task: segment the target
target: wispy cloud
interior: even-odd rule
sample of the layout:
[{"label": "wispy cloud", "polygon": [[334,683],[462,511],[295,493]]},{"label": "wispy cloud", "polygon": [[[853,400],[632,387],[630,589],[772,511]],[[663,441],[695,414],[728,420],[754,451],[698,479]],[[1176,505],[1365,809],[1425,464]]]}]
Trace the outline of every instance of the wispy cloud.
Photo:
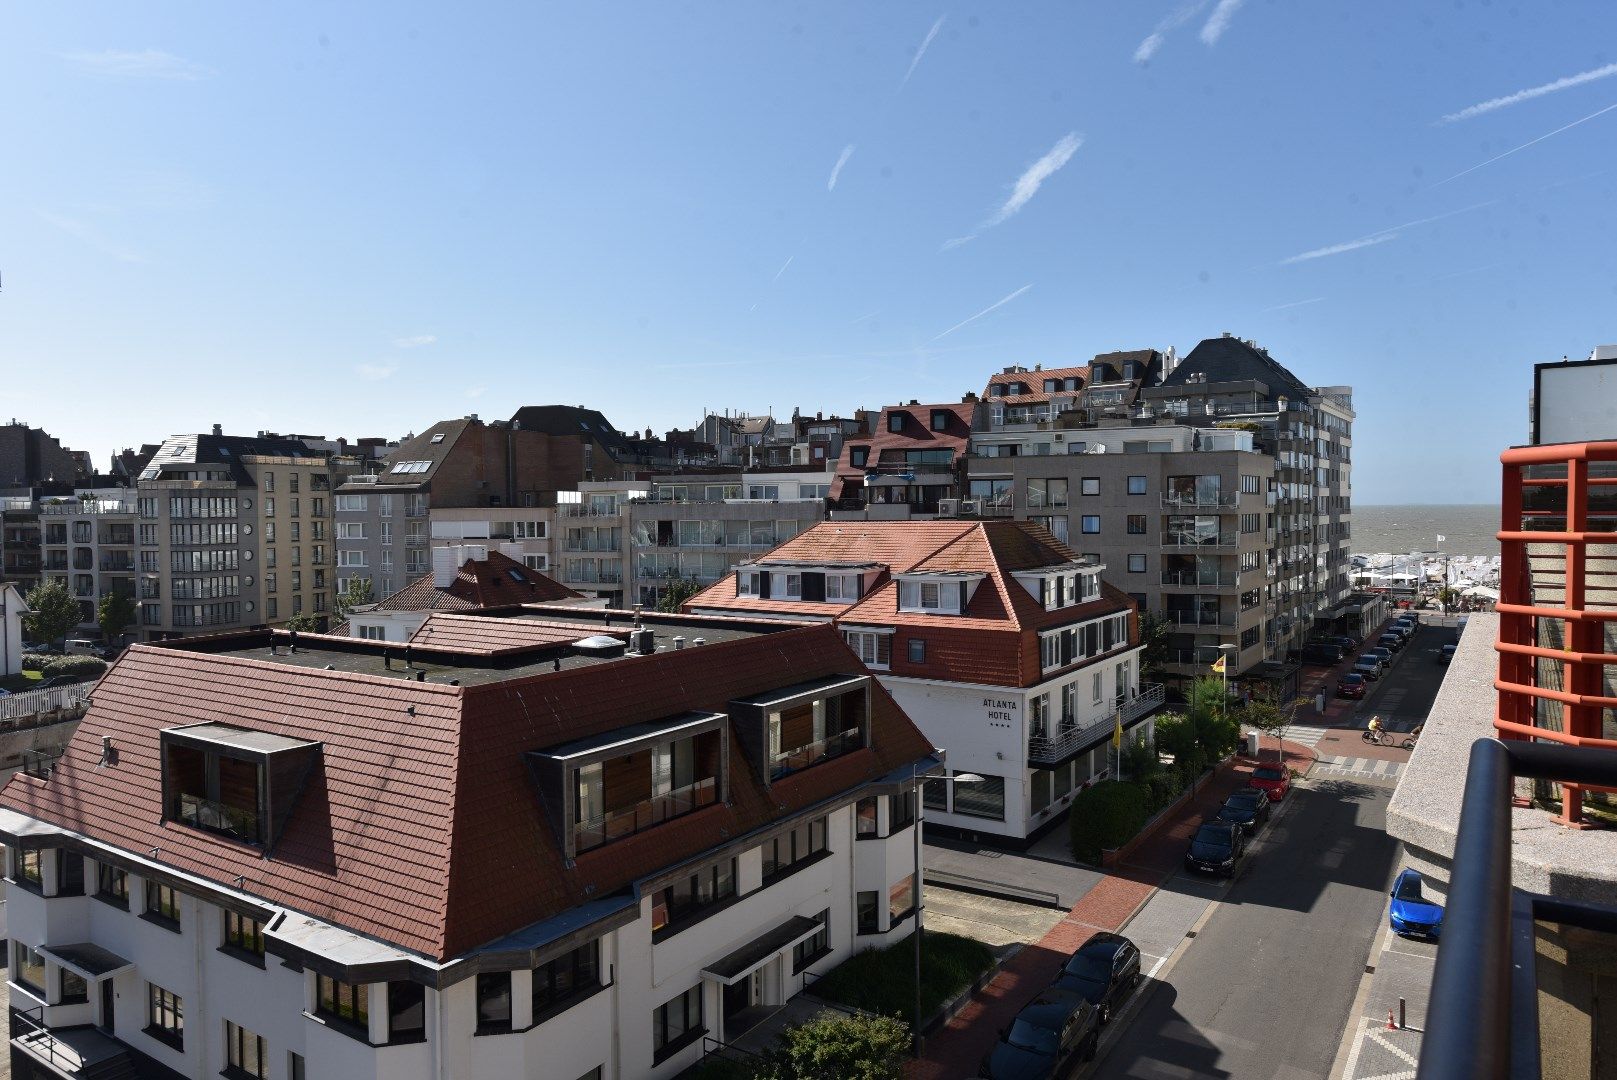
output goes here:
[{"label": "wispy cloud", "polygon": [[855,151],[855,144],[850,143],[843,148],[832,170],[827,183],[828,192],[834,191],[841,172]]},{"label": "wispy cloud", "polygon": [[1440,123],[1451,123],[1465,120],[1556,92],[1612,76],[1617,74],[1617,62],[1503,96],[1487,100],[1442,117]]},{"label": "wispy cloud", "polygon": [[36,210],[40,219],[107,256],[124,263],[142,263],[146,260],[137,252],[109,239],[93,224],[77,218],[72,218],[42,210]]},{"label": "wispy cloud", "polygon": [[1159,22],[1151,33],[1139,44],[1133,56],[1134,62],[1142,64],[1148,64],[1165,41],[1167,33],[1183,25],[1205,8],[1209,0],[1190,0],[1172,11]]},{"label": "wispy cloud", "polygon": [[964,245],[977,238],[974,232],[973,234],[947,239],[940,246],[940,251],[947,251],[955,249]]},{"label": "wispy cloud", "polygon": [[772,279],[772,283],[777,282],[786,271],[795,258],[795,253],[788,257],[777,272]]},{"label": "wispy cloud", "polygon": [[1617,108],[1617,102],[1547,133],[1437,182],[1432,187],[1441,186],[1501,160]]},{"label": "wispy cloud", "polygon": [[1327,297],[1317,297],[1278,305],[1262,309],[1261,308],[1259,313],[1267,313],[1285,310],[1315,304],[1324,301]]},{"label": "wispy cloud", "polygon": [[398,369],[398,365],[393,363],[362,363],[355,366],[355,373],[367,381],[379,381],[387,379],[394,375]]},{"label": "wispy cloud", "polygon": [[1281,260],[1279,265],[1287,265],[1348,252],[1398,239],[1398,232],[1388,232],[1345,242],[1336,244],[1297,254]]},{"label": "wispy cloud", "polygon": [[1075,133],[1069,133],[1058,140],[1054,147],[1019,176],[1013,186],[1011,195],[986,223],[985,228],[1000,224],[1022,209],[1037,193],[1045,180],[1064,167],[1082,144],[1082,138]]},{"label": "wispy cloud", "polygon": [[465,397],[474,399],[480,397],[485,393],[487,388],[485,384],[478,384],[468,388],[465,392]]},{"label": "wispy cloud", "polygon": [[946,16],[940,15],[932,25],[917,49],[898,89],[902,90],[907,84],[944,24]]},{"label": "wispy cloud", "polygon": [[418,348],[435,344],[438,340],[435,335],[429,334],[417,335],[397,338],[393,339],[393,345],[398,348],[405,349]]},{"label": "wispy cloud", "polygon": [[104,78],[152,79],[170,81],[197,81],[210,78],[216,74],[213,69],[160,50],[109,50],[99,52],[79,51],[61,54],[61,58],[77,69],[81,74]]},{"label": "wispy cloud", "polygon": [[1233,17],[1245,0],[1219,0],[1200,32],[1200,38],[1203,43],[1210,47],[1216,44],[1227,30]]},{"label": "wispy cloud", "polygon": [[1397,239],[1404,230],[1496,205],[1500,200],[1494,199],[1389,227],[1356,239],[1305,252],[1280,260],[1279,265],[1287,265],[1361,249]]},{"label": "wispy cloud", "polygon": [[1017,298],[1031,289],[1034,286],[1030,283],[1019,288],[995,303],[949,328],[930,340],[937,341],[980,319]]}]

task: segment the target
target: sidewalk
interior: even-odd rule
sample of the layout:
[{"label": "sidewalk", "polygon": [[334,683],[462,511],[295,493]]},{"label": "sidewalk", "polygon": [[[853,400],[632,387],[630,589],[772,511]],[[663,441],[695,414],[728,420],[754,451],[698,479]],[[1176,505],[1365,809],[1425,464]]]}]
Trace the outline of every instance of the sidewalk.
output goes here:
[{"label": "sidewalk", "polygon": [[[969,1074],[992,1048],[998,1033],[1036,993],[1051,984],[1061,964],[1095,931],[1119,931],[1136,915],[1164,881],[1178,868],[1190,836],[1212,810],[1221,804],[1229,793],[1245,786],[1255,762],[1239,759],[1216,772],[1179,811],[1158,821],[1151,835],[1138,844],[1128,861],[1098,880],[1043,938],[1020,951],[950,1023],[927,1040],[924,1056],[905,1070],[910,1080],[947,1080]],[[1305,773],[1314,760],[1307,747],[1288,743],[1285,748],[1287,766]]]},{"label": "sidewalk", "polygon": [[[1367,995],[1363,994],[1362,1008],[1349,1019],[1349,1046],[1345,1062],[1339,1058],[1340,1072],[1332,1070],[1336,1080],[1361,1080],[1414,1077],[1426,1017],[1437,946],[1433,943],[1405,939],[1392,935],[1384,923],[1370,962],[1374,970]],[[1405,1000],[1408,1029],[1388,1030],[1388,1013],[1396,1011],[1400,997]]]}]

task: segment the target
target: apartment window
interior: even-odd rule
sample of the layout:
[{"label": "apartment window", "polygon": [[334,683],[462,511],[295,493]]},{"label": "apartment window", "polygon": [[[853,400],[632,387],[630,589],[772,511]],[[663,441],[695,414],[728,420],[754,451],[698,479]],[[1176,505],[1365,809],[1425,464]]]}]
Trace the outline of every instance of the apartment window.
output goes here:
[{"label": "apartment window", "polygon": [[1242,631],[1240,642],[1242,649],[1252,648],[1258,644],[1259,627],[1254,626]]},{"label": "apartment window", "polygon": [[65,968],[60,968],[60,992],[57,1004],[82,1004],[88,1002],[88,985],[86,980],[76,973]]},{"label": "apartment window", "polygon": [[45,960],[38,950],[17,941],[12,941],[13,958],[16,972],[15,981],[42,1000],[46,999],[45,982]]},{"label": "apartment window", "polygon": [[1101,531],[1100,524],[1100,516],[1096,515],[1083,515],[1081,518],[1081,532],[1085,534],[1097,534]]},{"label": "apartment window", "polygon": [[1100,479],[1097,477],[1083,477],[1081,480],[1081,494],[1084,496],[1098,496],[1100,493]]},{"label": "apartment window", "polygon": [[931,430],[936,431],[943,431],[947,429],[948,425],[948,421],[951,414],[948,410],[936,409],[931,410],[930,421]]},{"label": "apartment window", "polygon": [[1127,495],[1143,495],[1147,493],[1147,477],[1142,475],[1131,475],[1127,477]]},{"label": "apartment window", "polygon": [[346,983],[317,973],[317,997],[316,1014],[340,1027],[345,1027],[369,1039],[369,985],[362,983]]},{"label": "apartment window", "polygon": [[[276,501],[274,497],[266,497],[263,501],[263,512],[265,517],[273,517],[276,513]],[[270,524],[266,524],[266,530],[271,528]]]},{"label": "apartment window", "polygon": [[480,973],[476,978],[477,1022],[476,1034],[508,1033],[511,1029],[512,976],[509,971]]},{"label": "apartment window", "polygon": [[890,886],[888,893],[888,904],[889,926],[895,925],[914,912],[916,905],[916,892],[914,875],[911,874]]},{"label": "apartment window", "polygon": [[797,826],[787,833],[766,841],[763,845],[763,882],[768,883],[806,866],[812,860],[828,851],[827,818],[818,818]]},{"label": "apartment window", "polygon": [[888,429],[890,433],[901,433],[904,429],[905,418],[906,414],[899,412],[895,412],[888,415]]},{"label": "apartment window", "polygon": [[889,796],[889,823],[888,834],[893,835],[909,827],[916,819],[916,793],[912,790]]},{"label": "apartment window", "polygon": [[1240,491],[1244,494],[1258,494],[1260,490],[1260,477],[1253,475],[1241,475],[1240,480]]},{"label": "apartment window", "polygon": [[235,1078],[249,1078],[253,1080],[267,1080],[269,1072],[264,1038],[227,1019],[225,1023],[226,1045],[226,1068],[223,1075]]},{"label": "apartment window", "polygon": [[127,910],[129,900],[128,877],[126,871],[106,863],[97,863],[97,897]]},{"label": "apartment window", "polygon": [[224,933],[223,950],[258,959],[261,967],[264,953],[263,923],[259,921],[226,909],[224,913]]},{"label": "apartment window", "polygon": [[266,618],[273,620],[278,618],[278,600],[272,597],[266,600]]},{"label": "apartment window", "polygon": [[78,854],[58,849],[57,858],[57,896],[79,896],[84,894],[84,858]]},{"label": "apartment window", "polygon": [[[367,497],[362,495],[339,495],[335,496],[335,511],[340,512],[364,512],[367,508]],[[390,509],[391,496],[380,496],[384,501],[384,507]]]},{"label": "apartment window", "polygon": [[925,640],[920,638],[909,638],[908,643],[908,659],[911,664],[925,664]]},{"label": "apartment window", "polygon": [[1240,528],[1242,533],[1254,533],[1259,531],[1261,527],[1261,515],[1252,512],[1252,514],[1240,514]]},{"label": "apartment window", "polygon": [[736,860],[731,858],[682,877],[654,894],[652,900],[652,928],[654,935],[675,933],[697,921],[737,895]]},{"label": "apartment window", "polygon": [[844,631],[846,642],[863,663],[871,667],[884,669],[890,666],[891,634],[857,631]]},{"label": "apartment window", "polygon": [[702,986],[701,982],[654,1010],[653,1025],[654,1063],[660,1063],[704,1034]]},{"label": "apartment window", "polygon": [[38,849],[13,849],[13,880],[20,884],[27,884],[33,891],[40,892],[43,888],[43,852]]},{"label": "apartment window", "polygon": [[1145,573],[1147,568],[1147,556],[1144,554],[1129,554],[1127,557],[1127,568],[1129,573]]},{"label": "apartment window", "polygon": [[856,933],[863,935],[879,933],[879,891],[861,891],[856,894]]},{"label": "apartment window", "polygon": [[533,1016],[536,1023],[541,1019],[558,1013],[602,986],[598,938],[534,969],[532,975]]},{"label": "apartment window", "polygon": [[1144,535],[1147,531],[1147,515],[1127,515],[1127,533],[1133,535]]},{"label": "apartment window", "polygon": [[825,575],[825,600],[830,601],[852,601],[858,599],[858,577],[854,575]]},{"label": "apartment window", "polygon": [[177,1049],[183,1049],[183,1031],[184,1023],[182,998],[152,983],[148,983],[148,1025],[145,1030],[146,1034]]},{"label": "apartment window", "polygon": [[267,492],[271,492],[275,491],[275,474],[272,472],[266,472],[262,474],[262,483],[263,491]]},{"label": "apartment window", "polygon": [[144,907],[143,916],[149,921],[154,922],[176,932],[180,932],[180,913],[178,895],[173,888],[147,879],[144,884]]},{"label": "apartment window", "polygon": [[850,463],[853,468],[863,468],[867,466],[869,447],[852,447],[850,451]]},{"label": "apartment window", "polygon": [[420,1042],[425,1040],[425,993],[423,985],[413,982],[400,980],[388,983],[388,1040],[390,1044]]},{"label": "apartment window", "polygon": [[965,784],[958,784],[953,794],[953,813],[1003,821],[1005,810],[1005,777],[984,775],[981,781]]},{"label": "apartment window", "polygon": [[856,837],[860,839],[873,838],[878,835],[878,797],[870,796],[859,800],[856,806]]},{"label": "apartment window", "polygon": [[815,919],[821,926],[813,936],[793,947],[793,975],[799,974],[807,968],[830,952],[828,940],[828,923],[829,909],[816,914]]}]

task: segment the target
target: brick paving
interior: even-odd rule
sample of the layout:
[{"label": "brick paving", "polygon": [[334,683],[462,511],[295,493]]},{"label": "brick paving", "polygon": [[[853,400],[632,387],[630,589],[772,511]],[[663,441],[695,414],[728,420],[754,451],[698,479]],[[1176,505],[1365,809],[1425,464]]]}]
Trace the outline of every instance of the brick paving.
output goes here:
[{"label": "brick paving", "polygon": [[[1238,760],[1220,769],[1181,810],[1158,822],[1149,837],[1135,849],[1126,862],[1099,880],[1044,937],[1020,951],[949,1024],[927,1039],[924,1056],[905,1070],[910,1080],[949,1080],[971,1074],[993,1045],[999,1030],[1008,1025],[1022,1006],[1052,981],[1064,960],[1096,930],[1120,931],[1179,865],[1191,834],[1231,791],[1245,786],[1254,761]],[[1301,773],[1313,764],[1313,751],[1289,742],[1285,748],[1286,764]],[[1272,761],[1275,752],[1271,749],[1265,755]]]}]

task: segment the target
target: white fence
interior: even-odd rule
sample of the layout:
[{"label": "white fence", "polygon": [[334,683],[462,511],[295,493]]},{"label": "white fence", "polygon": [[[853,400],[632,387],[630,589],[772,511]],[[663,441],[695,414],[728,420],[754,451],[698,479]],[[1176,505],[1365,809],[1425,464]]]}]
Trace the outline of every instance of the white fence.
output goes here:
[{"label": "white fence", "polygon": [[51,688],[10,694],[0,698],[0,726],[18,725],[42,714],[76,708],[86,704],[92,683],[78,683]]}]

